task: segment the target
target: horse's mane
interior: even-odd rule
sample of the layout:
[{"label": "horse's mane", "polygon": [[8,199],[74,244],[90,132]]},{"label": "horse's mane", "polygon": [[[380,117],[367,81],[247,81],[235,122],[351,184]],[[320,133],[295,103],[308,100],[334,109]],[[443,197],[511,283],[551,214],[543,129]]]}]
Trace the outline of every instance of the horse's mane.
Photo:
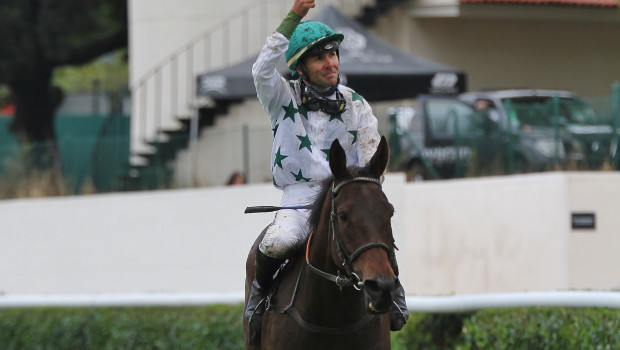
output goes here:
[{"label": "horse's mane", "polygon": [[[309,227],[311,232],[315,231],[318,227],[322,211],[324,200],[331,188],[333,181],[333,176],[330,176],[323,181],[319,192],[314,199],[313,202],[310,216],[308,220]],[[372,177],[377,178],[376,174],[370,170],[370,166],[363,167],[351,166],[347,168],[348,175],[341,180],[344,180],[356,177]]]}]

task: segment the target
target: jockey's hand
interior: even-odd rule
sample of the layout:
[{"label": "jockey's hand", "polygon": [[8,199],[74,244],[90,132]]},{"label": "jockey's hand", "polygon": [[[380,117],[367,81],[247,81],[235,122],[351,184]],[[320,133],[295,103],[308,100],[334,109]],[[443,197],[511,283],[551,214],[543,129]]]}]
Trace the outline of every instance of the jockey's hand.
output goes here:
[{"label": "jockey's hand", "polygon": [[315,7],[315,0],[295,0],[291,10],[302,18],[306,16],[310,9]]}]

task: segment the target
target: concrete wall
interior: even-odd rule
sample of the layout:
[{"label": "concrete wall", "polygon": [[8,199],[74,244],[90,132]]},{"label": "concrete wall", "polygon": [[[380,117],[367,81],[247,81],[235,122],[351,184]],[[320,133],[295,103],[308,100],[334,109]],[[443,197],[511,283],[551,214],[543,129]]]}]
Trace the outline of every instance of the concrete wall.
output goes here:
[{"label": "concrete wall", "polygon": [[0,294],[83,293],[184,292],[238,292],[243,290],[243,276],[245,257],[254,239],[271,219],[269,215],[243,215],[246,205],[279,204],[279,192],[267,186],[254,186],[136,193],[72,197],[53,199],[0,201],[0,215],[2,244],[0,250]]},{"label": "concrete wall", "polygon": [[[408,219],[404,246],[411,250],[400,261],[407,266],[408,282],[419,294],[441,294],[563,289],[610,289],[620,287],[620,257],[616,253],[620,238],[618,227],[620,219],[613,213],[619,209],[618,193],[620,176],[610,173],[553,173],[547,174],[450,181],[441,184],[429,183],[407,187],[406,204]],[[596,230],[571,229],[571,213],[592,212],[596,215]]]},{"label": "concrete wall", "polygon": [[[615,173],[548,173],[529,175],[416,183],[405,183],[403,174],[389,174],[383,188],[397,210],[393,224],[404,286],[410,295],[434,295],[535,290],[598,289],[608,290],[620,286],[619,225],[620,174]],[[232,187],[54,198],[0,201],[0,295],[38,294],[163,293],[239,293],[243,291],[244,265],[247,252],[257,234],[271,221],[273,214],[242,214],[247,205],[278,205],[281,193],[268,184]],[[584,211],[596,213],[596,230],[571,230],[570,213]]]},{"label": "concrete wall", "polygon": [[566,179],[567,187],[572,190],[567,192],[567,203],[569,210],[577,212],[585,212],[596,211],[597,219],[596,223],[597,229],[593,231],[587,230],[572,230],[569,239],[566,253],[570,257],[568,269],[570,273],[567,282],[571,287],[580,289],[610,286],[620,291],[620,228],[620,216],[618,212],[620,208],[620,187],[617,182],[618,178],[610,173],[606,176],[597,177],[595,182],[585,176],[572,176]]}]

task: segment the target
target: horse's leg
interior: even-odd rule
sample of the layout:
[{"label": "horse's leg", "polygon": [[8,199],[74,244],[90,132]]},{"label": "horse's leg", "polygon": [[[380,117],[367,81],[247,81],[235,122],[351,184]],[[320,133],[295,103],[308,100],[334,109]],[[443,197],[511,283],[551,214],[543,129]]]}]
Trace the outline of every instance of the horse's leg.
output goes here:
[{"label": "horse's leg", "polygon": [[[267,229],[265,228],[257,238],[251,248],[248,255],[246,262],[245,294],[244,307],[244,312],[247,305],[252,284],[255,274],[254,263],[255,265],[255,256],[259,245],[262,240],[265,233]],[[242,325],[244,338],[247,350],[260,350],[260,346],[250,346],[248,342],[249,336],[249,326],[246,318],[242,317],[243,320]]]}]

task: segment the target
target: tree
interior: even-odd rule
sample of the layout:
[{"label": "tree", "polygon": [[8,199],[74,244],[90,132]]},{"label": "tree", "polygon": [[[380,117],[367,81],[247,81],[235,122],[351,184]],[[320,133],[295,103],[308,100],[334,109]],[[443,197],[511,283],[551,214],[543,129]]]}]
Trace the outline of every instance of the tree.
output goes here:
[{"label": "tree", "polygon": [[63,66],[84,64],[104,54],[127,46],[128,37],[127,12],[127,0],[1,0],[0,5],[0,31],[2,39],[0,43],[0,83],[7,85],[16,108],[11,130],[22,143],[45,144],[49,145],[45,154],[38,154],[35,159],[40,166],[47,167],[59,164],[55,145],[54,114],[62,99],[63,93],[59,88],[51,86],[54,69]]}]

